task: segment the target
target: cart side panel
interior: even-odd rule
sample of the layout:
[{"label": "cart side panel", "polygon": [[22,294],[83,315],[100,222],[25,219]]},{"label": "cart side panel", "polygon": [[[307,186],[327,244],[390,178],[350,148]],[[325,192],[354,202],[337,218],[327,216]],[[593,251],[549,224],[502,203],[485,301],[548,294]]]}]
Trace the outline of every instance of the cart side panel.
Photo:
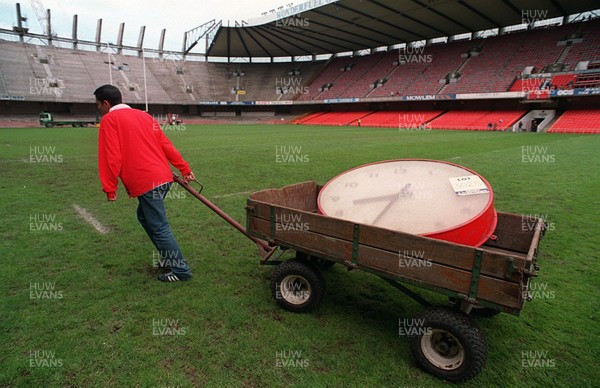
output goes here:
[{"label": "cart side panel", "polygon": [[[394,252],[398,255],[418,256],[422,259],[465,270],[471,271],[473,267],[477,249],[470,247],[415,235],[360,224],[360,243],[372,247]],[[312,232],[349,241],[353,240],[354,223],[348,221],[328,217],[318,214],[253,202],[255,218],[269,221],[273,220],[276,224],[276,228],[283,231],[291,229],[308,229]],[[508,271],[507,256],[489,251],[484,250],[481,270],[482,274],[515,282],[520,281],[518,273]],[[525,258],[513,256],[514,267],[522,268],[527,266]]]},{"label": "cart side panel", "polygon": [[317,201],[318,188],[315,182],[306,182],[287,186],[281,189],[269,189],[253,193],[250,197],[251,200],[277,205],[310,212],[316,212],[318,208]]},{"label": "cart side panel", "polygon": [[297,249],[303,252],[312,254],[322,258],[339,262],[350,262],[352,255],[352,242],[345,240],[307,231],[290,230],[280,224],[272,229],[269,221],[253,217],[250,222],[250,226],[253,236],[267,239],[274,242],[278,245]]},{"label": "cart side panel", "polygon": [[[412,262],[396,249],[389,250],[368,245],[362,240],[363,230],[368,228],[361,226],[357,255],[353,255],[353,234],[348,226],[354,225],[346,221],[328,218],[320,215],[253,202],[251,202],[254,214],[249,221],[249,232],[258,237],[265,238],[278,244],[351,266],[355,265],[395,276],[400,279],[406,279],[468,295],[472,278],[471,267],[467,269],[460,269],[446,264],[437,258],[430,260],[416,256]],[[480,276],[477,298],[518,310],[522,305],[522,299],[519,294],[520,286],[518,282],[513,282],[484,275]],[[321,229],[334,230],[334,224],[339,224],[337,238],[320,233]],[[411,238],[435,245],[438,241],[417,236],[407,235]],[[255,214],[269,214],[269,219],[259,218]]]},{"label": "cart side panel", "polygon": [[[360,245],[358,260],[359,267],[365,267],[403,278],[420,281],[433,286],[444,288],[467,295],[471,284],[472,274],[471,272],[415,258],[411,261],[404,258],[399,258],[397,253]],[[518,283],[510,282],[482,275],[480,278],[477,298],[515,309],[521,309],[523,304]]]},{"label": "cart side panel", "polygon": [[[366,225],[361,225],[360,234],[361,243],[378,248],[395,252],[400,255],[418,256],[427,260],[469,271],[473,269],[478,248],[467,246],[405,233],[393,231]],[[515,282],[519,282],[519,277],[508,271],[508,256],[482,249],[483,253],[481,268],[482,274]],[[513,261],[515,267],[520,268],[527,267],[526,258],[514,256]]]},{"label": "cart side panel", "polygon": [[498,219],[497,226],[494,232],[496,239],[487,241],[484,246],[506,249],[525,254],[529,251],[536,228],[537,222],[536,218],[516,214],[497,212]]}]

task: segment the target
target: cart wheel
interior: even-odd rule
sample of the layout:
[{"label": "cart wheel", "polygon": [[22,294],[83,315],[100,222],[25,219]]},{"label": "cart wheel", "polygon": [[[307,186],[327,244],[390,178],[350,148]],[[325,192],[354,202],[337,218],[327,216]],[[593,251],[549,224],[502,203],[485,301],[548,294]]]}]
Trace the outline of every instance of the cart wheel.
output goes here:
[{"label": "cart wheel", "polygon": [[324,294],[325,282],[320,272],[308,262],[299,260],[291,260],[284,263],[280,264],[274,272],[271,284],[272,292],[275,299],[278,304],[285,309],[294,312],[308,312],[318,307]]},{"label": "cart wheel", "polygon": [[301,260],[307,260],[314,264],[318,269],[322,270],[326,270],[332,267],[335,263],[335,262],[328,260],[312,256],[305,253],[304,252],[296,251],[296,259]]},{"label": "cart wheel", "polygon": [[438,377],[452,382],[456,382],[470,379],[477,375],[485,365],[487,357],[487,348],[483,334],[476,325],[466,314],[441,307],[432,307],[417,316],[414,320],[419,327],[414,330],[415,334],[409,337],[411,351],[421,368]]},{"label": "cart wheel", "polygon": [[46,123],[45,126],[47,128],[52,128],[54,125],[51,123]]}]

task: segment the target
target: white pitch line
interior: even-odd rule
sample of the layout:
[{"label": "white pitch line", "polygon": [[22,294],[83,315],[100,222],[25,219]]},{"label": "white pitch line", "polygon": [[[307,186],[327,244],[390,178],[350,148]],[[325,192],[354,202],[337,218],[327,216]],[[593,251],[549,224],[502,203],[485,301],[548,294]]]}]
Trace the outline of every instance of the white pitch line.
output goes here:
[{"label": "white pitch line", "polygon": [[242,192],[218,195],[212,197],[216,199],[220,198],[233,197],[231,196],[246,195],[252,193],[256,191],[246,191]]},{"label": "white pitch line", "polygon": [[102,234],[106,234],[110,231],[109,228],[103,226],[90,212],[76,204],[73,204],[73,207],[77,212],[83,219],[94,227],[98,232]]}]

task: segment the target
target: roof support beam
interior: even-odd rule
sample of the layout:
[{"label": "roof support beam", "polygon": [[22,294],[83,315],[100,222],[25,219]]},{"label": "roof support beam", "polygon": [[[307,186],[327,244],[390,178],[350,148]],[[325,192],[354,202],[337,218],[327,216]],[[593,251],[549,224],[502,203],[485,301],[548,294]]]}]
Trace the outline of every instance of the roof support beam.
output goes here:
[{"label": "roof support beam", "polygon": [[248,35],[267,55],[267,56],[271,58],[271,62],[273,56],[254,36],[253,34],[254,30],[249,28],[247,31]]}]

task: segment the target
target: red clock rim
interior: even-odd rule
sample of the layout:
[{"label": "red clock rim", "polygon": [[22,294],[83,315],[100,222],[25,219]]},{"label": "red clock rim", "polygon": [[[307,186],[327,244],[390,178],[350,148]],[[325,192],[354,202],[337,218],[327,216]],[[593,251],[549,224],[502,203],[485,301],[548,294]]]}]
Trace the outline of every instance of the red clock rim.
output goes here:
[{"label": "red clock rim", "polygon": [[320,190],[317,199],[317,204],[319,213],[329,217],[332,217],[323,211],[321,204],[321,196],[324,190],[331,182],[348,173],[357,169],[373,165],[395,162],[402,161],[421,161],[442,163],[460,168],[469,172],[479,177],[489,189],[489,198],[484,209],[472,218],[467,221],[449,228],[437,231],[420,234],[422,236],[428,237],[442,235],[449,232],[455,231],[467,225],[471,224],[476,220],[482,217],[485,213],[489,211],[490,207],[493,209],[493,222],[488,231],[487,235],[483,241],[478,241],[476,246],[482,245],[493,233],[497,224],[497,219],[496,212],[493,205],[493,200],[494,196],[492,188],[488,181],[481,175],[467,167],[451,162],[441,160],[418,158],[401,158],[374,162],[354,167],[339,174],[330,179]]}]

